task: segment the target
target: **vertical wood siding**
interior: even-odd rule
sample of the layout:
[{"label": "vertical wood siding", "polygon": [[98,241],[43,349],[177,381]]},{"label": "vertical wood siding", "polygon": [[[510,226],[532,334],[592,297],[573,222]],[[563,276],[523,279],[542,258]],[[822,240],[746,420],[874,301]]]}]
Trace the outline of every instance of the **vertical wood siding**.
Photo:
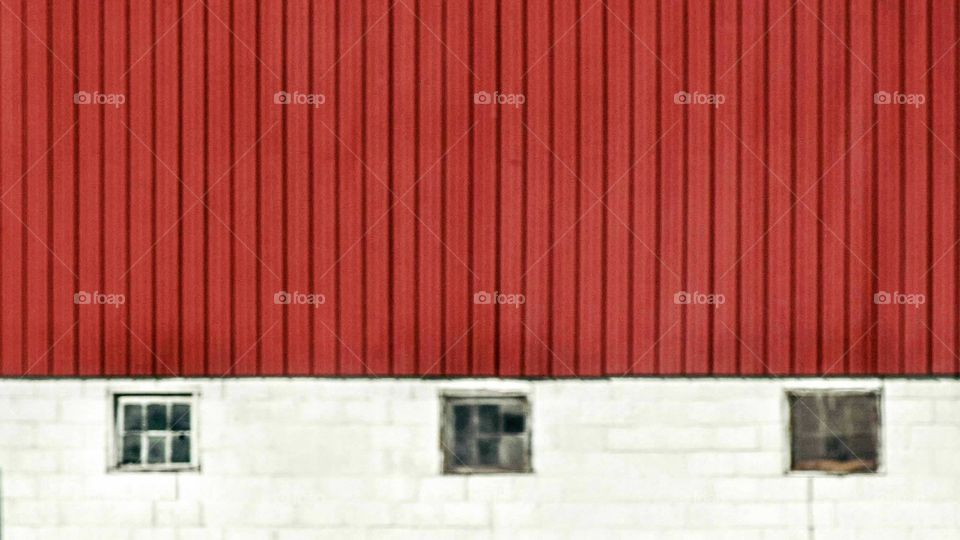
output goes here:
[{"label": "vertical wood siding", "polygon": [[[162,1],[2,0],[0,18],[0,376],[391,375],[541,377],[632,375],[957,375],[960,248],[958,99],[960,7],[948,0],[729,0],[471,0],[166,0]],[[317,103],[277,103],[279,92],[312,97]],[[274,302],[281,291],[300,293],[291,305]],[[496,305],[514,295],[524,295],[522,305]],[[500,293],[491,304],[475,301],[483,293]]]}]

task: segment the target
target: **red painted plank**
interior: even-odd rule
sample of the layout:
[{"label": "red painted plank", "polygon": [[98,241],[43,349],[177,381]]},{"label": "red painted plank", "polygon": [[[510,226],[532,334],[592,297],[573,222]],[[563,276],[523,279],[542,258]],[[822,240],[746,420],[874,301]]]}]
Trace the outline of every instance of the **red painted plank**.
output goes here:
[{"label": "red painted plank", "polygon": [[771,27],[769,38],[765,43],[769,56],[769,70],[765,77],[767,117],[766,121],[769,131],[769,146],[766,157],[770,170],[767,191],[768,208],[764,228],[768,231],[765,240],[768,252],[768,268],[772,270],[766,275],[766,363],[773,374],[787,374],[791,372],[792,350],[792,315],[795,303],[791,295],[794,263],[793,224],[797,212],[806,212],[797,206],[796,199],[789,188],[792,168],[793,147],[792,116],[794,109],[792,90],[794,79],[792,60],[791,16],[795,10],[804,9],[790,0],[779,0],[769,5],[768,22],[780,21]]},{"label": "red painted plank", "polygon": [[445,50],[436,37],[442,32],[442,4],[435,0],[423,0],[415,4],[419,23],[416,28],[417,45],[416,52],[418,91],[417,98],[418,136],[413,207],[422,221],[417,230],[417,269],[416,284],[417,322],[417,373],[436,372],[443,353],[443,332],[442,259],[446,246],[443,230],[442,201],[442,168],[438,162],[444,151],[442,134],[444,127],[442,121],[443,106],[442,85],[443,71],[442,60]]},{"label": "red painted plank", "polygon": [[[125,273],[131,262],[127,250],[129,234],[129,217],[128,182],[128,136],[125,124],[129,126],[129,97],[126,91],[126,80],[122,77],[131,61],[127,57],[125,46],[128,40],[126,22],[126,3],[116,0],[105,2],[104,13],[105,31],[104,42],[104,92],[123,96],[123,105],[106,107],[104,123],[105,136],[104,143],[104,210],[103,223],[106,231],[114,231],[104,237],[105,258],[104,263],[104,289],[111,294],[123,295],[124,303],[111,306],[104,310],[105,374],[119,376],[128,374],[128,348],[131,337],[128,331],[131,295],[127,286]],[[139,144],[130,137],[129,144]]]},{"label": "red painted plank", "polygon": [[[876,60],[873,47],[872,3],[868,0],[859,0],[850,4],[847,16],[850,49],[847,59],[850,78],[847,146],[849,153],[846,163],[847,215],[851,251],[846,261],[849,283],[846,294],[849,323],[847,353],[842,363],[850,375],[868,373],[873,363],[873,346],[877,332],[875,313],[877,307],[873,302],[875,272],[877,264],[874,253],[873,235],[876,227],[874,219],[875,181],[872,156],[872,144],[877,134],[874,117],[875,111],[873,99],[875,81],[873,71]],[[860,257],[862,264],[855,260],[854,255]],[[858,25],[852,21],[864,21]]]},{"label": "red painted plank", "polygon": [[205,313],[207,309],[207,284],[205,278],[208,272],[205,251],[209,241],[207,223],[211,220],[205,195],[209,163],[207,121],[209,106],[207,59],[205,53],[209,15],[205,10],[192,10],[184,15],[180,23],[183,41],[181,81],[182,85],[182,141],[184,154],[180,162],[164,160],[161,164],[165,182],[180,184],[178,215],[183,215],[180,223],[181,235],[182,270],[180,276],[182,291],[179,319],[182,331],[180,339],[183,373],[187,375],[201,374],[205,372],[207,330]]},{"label": "red painted plank", "polygon": [[[53,242],[51,247],[59,259],[53,266],[53,301],[52,318],[54,346],[51,352],[52,368],[51,375],[69,375],[75,373],[77,337],[75,294],[78,288],[76,272],[78,253],[75,237],[76,164],[75,155],[77,148],[77,109],[71,97],[78,91],[74,68],[77,60],[74,45],[74,13],[72,9],[62,9],[52,12],[53,34],[51,48],[64,64],[54,59],[52,93],[61,98],[52,100],[54,142],[59,141],[52,149],[54,178],[59,179],[52,191]],[[9,214],[0,207],[0,227]],[[124,272],[131,262],[128,258],[124,263]],[[4,61],[0,57],[0,74]],[[0,101],[0,117],[4,113]],[[6,178],[1,166],[0,175]],[[131,291],[124,289],[129,298]],[[130,60],[123,62],[129,66]],[[127,81],[119,81],[122,86]],[[127,351],[121,351],[128,357]]]},{"label": "red painted plank", "polygon": [[659,285],[665,279],[676,279],[662,263],[657,252],[660,214],[659,209],[659,157],[662,151],[660,144],[664,136],[672,136],[678,126],[674,124],[665,125],[660,116],[661,107],[672,104],[672,95],[662,94],[661,83],[665,79],[678,84],[677,74],[680,67],[674,63],[664,63],[659,55],[662,48],[659,33],[660,4],[656,2],[634,4],[631,23],[637,41],[631,48],[633,93],[647,98],[633,100],[632,130],[633,134],[631,163],[634,167],[625,181],[630,183],[632,227],[637,234],[631,239],[631,327],[632,337],[628,371],[632,374],[651,374],[656,372],[657,346],[663,333],[680,332],[676,326],[662,326],[657,308],[660,301]]},{"label": "red painted plank", "polygon": [[284,202],[285,180],[283,173],[284,158],[283,154],[284,130],[283,117],[290,106],[277,103],[276,92],[290,90],[283,88],[282,72],[284,63],[283,46],[285,33],[282,10],[260,3],[257,42],[259,62],[259,115],[258,174],[259,234],[258,253],[259,295],[261,306],[258,334],[260,355],[259,373],[265,375],[286,374],[284,339],[287,326],[287,316],[291,305],[282,303],[283,299],[276,296],[285,292],[288,285],[282,278],[285,272],[284,249]]},{"label": "red painted plank", "polygon": [[416,372],[417,354],[417,256],[419,248],[418,231],[425,225],[416,217],[416,165],[418,121],[417,114],[417,82],[416,33],[419,27],[415,12],[401,3],[390,14],[392,68],[391,72],[392,88],[390,133],[391,137],[391,176],[389,181],[395,206],[391,215],[392,307],[391,315],[393,372],[399,374],[411,374]]},{"label": "red painted plank", "polygon": [[677,97],[678,92],[692,93],[685,56],[687,52],[686,29],[687,22],[685,2],[678,0],[662,0],[660,6],[661,58],[677,74],[661,74],[660,107],[662,134],[658,188],[659,193],[658,254],[661,263],[658,284],[659,317],[657,359],[657,373],[667,375],[683,373],[683,343],[686,330],[685,307],[676,296],[686,290],[690,284],[687,279],[684,245],[686,230],[684,208],[687,195],[686,163],[687,157],[685,141],[688,128],[688,106]]},{"label": "red painted plank", "polygon": [[[686,135],[687,159],[686,169],[687,193],[685,207],[685,230],[686,290],[709,295],[717,294],[712,281],[711,269],[713,256],[711,240],[714,233],[713,192],[715,181],[712,168],[713,139],[711,130],[719,108],[726,105],[726,96],[714,99],[718,105],[691,105],[687,107],[687,131]],[[713,9],[708,5],[688,5],[687,17],[688,55],[688,89],[710,95],[719,93],[713,82],[713,52],[711,46],[711,29]],[[683,307],[686,317],[683,373],[704,374],[709,372],[710,328],[720,304],[690,304]]]},{"label": "red painted plank", "polygon": [[604,125],[606,144],[603,193],[607,207],[601,210],[606,212],[606,242],[603,255],[605,278],[603,301],[605,308],[603,312],[604,373],[621,375],[630,367],[630,276],[629,272],[630,246],[636,225],[631,223],[631,138],[633,125],[630,117],[633,98],[631,83],[631,55],[620,52],[629,50],[636,44],[629,25],[632,18],[630,1],[610,2],[609,12],[604,14],[604,24],[606,28],[606,39],[603,52],[606,64],[606,115]]},{"label": "red painted plank", "polygon": [[[91,296],[104,290],[102,272],[103,264],[102,235],[106,232],[101,225],[102,205],[102,176],[104,155],[101,125],[106,106],[93,103],[93,95],[104,92],[104,80],[101,74],[102,66],[100,37],[102,33],[102,20],[99,9],[80,9],[80,24],[86,31],[80,33],[78,54],[80,61],[80,91],[89,93],[91,102],[77,105],[80,110],[80,151],[79,216],[80,224],[78,244],[81,253],[79,270],[81,294]],[[103,307],[94,303],[80,305],[80,353],[79,374],[84,375],[96,375],[102,373],[103,346]],[[29,257],[29,251],[23,255]]]},{"label": "red painted plank", "polygon": [[820,292],[823,285],[823,274],[820,268],[821,238],[826,233],[817,213],[822,187],[817,181],[823,171],[819,151],[819,128],[822,120],[820,108],[821,99],[819,93],[823,82],[818,71],[821,52],[819,38],[821,29],[816,12],[798,5],[793,14],[794,31],[796,36],[795,55],[794,136],[795,147],[792,188],[799,201],[793,212],[793,225],[795,243],[794,260],[794,358],[793,373],[814,374],[818,370],[821,349]]},{"label": "red painted plank", "polygon": [[207,160],[204,187],[207,209],[205,256],[206,269],[205,278],[207,340],[206,347],[205,372],[222,376],[231,369],[234,343],[232,333],[235,306],[232,302],[232,244],[239,225],[233,213],[231,183],[230,145],[235,120],[232,115],[230,46],[234,38],[230,35],[231,6],[229,0],[217,0],[207,3],[206,33],[208,50],[206,79],[208,116],[206,124],[207,135],[206,146]]},{"label": "red painted plank", "polygon": [[335,102],[337,79],[336,63],[339,59],[337,39],[337,6],[334,2],[321,5],[311,5],[312,17],[310,24],[312,35],[311,53],[312,67],[308,68],[310,88],[323,94],[326,99],[324,106],[316,108],[308,119],[308,133],[310,137],[311,183],[313,196],[311,201],[312,215],[312,239],[311,290],[324,295],[325,303],[315,312],[311,336],[313,353],[311,368],[314,374],[332,375],[337,372],[337,350],[339,346],[335,332],[337,317],[336,299],[337,283],[337,234],[336,215],[337,187],[336,175],[339,142],[329,134],[336,124],[337,108]]},{"label": "red painted plank", "polygon": [[[340,346],[338,356],[342,373],[355,375],[367,372],[363,357],[363,292],[364,234],[363,195],[365,179],[372,174],[363,163],[364,133],[362,101],[354,98],[362,94],[363,82],[362,49],[355,45],[362,36],[365,26],[361,4],[356,2],[340,2],[338,6],[339,20],[339,49],[340,61],[336,68],[337,87],[334,100],[338,115],[334,136],[328,130],[323,137],[333,137],[339,143],[338,170],[337,215],[339,256],[336,308],[338,312],[338,325],[335,329]],[[389,183],[389,177],[373,177],[378,184]]]},{"label": "red painted plank", "polygon": [[54,262],[51,254],[52,232],[49,222],[48,190],[52,189],[50,165],[46,150],[52,144],[51,121],[48,102],[51,98],[48,62],[53,60],[49,55],[46,47],[37,40],[48,42],[50,38],[45,4],[40,3],[26,3],[26,12],[23,18],[25,24],[31,29],[36,28],[27,43],[25,75],[27,82],[24,106],[27,114],[26,147],[25,159],[28,169],[22,180],[24,187],[23,211],[21,215],[28,233],[25,257],[25,284],[22,291],[25,296],[24,317],[26,374],[44,375],[49,373],[49,344],[53,342],[49,331],[50,303],[47,273],[53,270],[47,264]]},{"label": "red painted plank", "polygon": [[954,156],[958,150],[957,121],[957,95],[955,91],[959,65],[955,54],[942,55],[958,39],[957,30],[958,4],[935,2],[932,20],[932,53],[934,58],[941,60],[924,75],[929,78],[932,85],[928,98],[929,113],[934,117],[930,127],[933,131],[932,154],[933,179],[932,192],[934,221],[930,239],[933,259],[925,271],[933,283],[929,300],[933,315],[931,330],[933,337],[931,367],[934,374],[947,374],[957,371],[958,361],[954,355],[960,336],[957,326],[957,285],[958,259],[954,244],[957,238],[958,162]]},{"label": "red painted plank", "polygon": [[2,160],[0,164],[3,180],[0,184],[0,191],[3,213],[0,217],[0,235],[4,256],[2,260],[2,279],[0,283],[0,296],[5,305],[17,307],[0,313],[2,320],[0,339],[0,363],[3,375],[17,375],[25,372],[23,323],[26,309],[23,296],[25,275],[22,268],[25,260],[24,242],[28,233],[23,225],[23,206],[24,188],[22,179],[27,167],[23,136],[25,121],[24,77],[17,75],[25,72],[25,42],[28,36],[17,18],[22,18],[21,5],[15,4],[0,14],[0,69],[3,75],[0,82],[0,115],[4,128],[0,134],[2,141]]},{"label": "red painted plank", "polygon": [[[231,261],[233,275],[231,292],[235,319],[233,330],[233,343],[229,374],[251,375],[258,373],[260,350],[259,314],[265,309],[272,307],[272,296],[266,296],[271,303],[263,304],[264,295],[259,294],[258,274],[260,266],[257,256],[259,234],[257,173],[260,153],[256,146],[261,136],[259,113],[260,108],[272,104],[272,95],[261,95],[258,85],[258,77],[270,77],[256,57],[248,52],[257,47],[257,4],[251,0],[233,1],[230,24],[235,37],[231,45],[233,68],[232,113],[234,124],[228,161],[231,168],[222,182],[227,182],[231,192],[236,236],[231,242]],[[271,130],[265,137],[276,136]]]},{"label": "red painted plank", "polygon": [[[739,301],[738,278],[740,274],[738,236],[739,195],[738,160],[740,145],[736,137],[732,136],[731,131],[736,132],[741,108],[738,79],[741,68],[739,62],[744,46],[738,37],[739,5],[734,2],[724,2],[715,7],[714,37],[715,41],[714,62],[716,92],[726,97],[724,106],[717,108],[713,130],[715,148],[713,165],[715,182],[713,247],[714,251],[714,280],[712,286],[718,294],[724,294],[725,303],[716,311],[714,318],[711,369],[714,374],[733,374],[737,372],[739,343],[737,334]],[[730,36],[729,39],[716,40],[716,36]]]},{"label": "red painted plank", "polygon": [[[472,2],[472,58],[469,63],[475,73],[474,92],[486,92],[489,98],[487,103],[475,103],[473,115],[477,124],[473,131],[471,184],[472,252],[467,264],[477,275],[474,283],[475,293],[494,295],[499,287],[497,271],[497,223],[499,212],[497,197],[498,183],[498,144],[497,118],[504,106],[490,102],[497,92],[504,92],[498,73],[497,30],[499,23],[495,4],[490,2]],[[498,306],[493,303],[475,303],[473,307],[473,321],[471,371],[475,375],[495,375],[497,371],[497,352],[496,335]]]},{"label": "red painted plank", "polygon": [[524,96],[531,96],[524,105],[523,145],[525,149],[526,221],[522,276],[527,303],[523,307],[524,375],[532,376],[550,373],[552,353],[544,344],[551,341],[551,314],[552,310],[550,251],[552,243],[552,205],[554,159],[544,142],[551,140],[551,109],[552,105],[550,48],[553,42],[551,38],[552,3],[547,0],[526,3],[525,21],[526,31],[526,44],[523,70]]},{"label": "red painted plank", "polygon": [[184,119],[181,98],[181,79],[182,61],[180,49],[183,40],[182,27],[175,24],[182,13],[179,5],[171,3],[155,5],[155,21],[157,36],[168,29],[173,28],[156,46],[156,146],[155,187],[156,243],[151,252],[155,267],[156,312],[155,316],[156,338],[153,348],[155,355],[154,373],[160,375],[180,374],[182,369],[181,344],[181,308],[182,288],[180,266],[183,235],[182,210],[182,187],[176,176],[161,163],[178,164],[183,147],[182,134]]},{"label": "red painted plank", "polygon": [[[907,149],[904,158],[905,176],[901,181],[905,202],[904,242],[905,256],[903,284],[903,293],[924,295],[924,304],[914,304],[901,307],[904,319],[904,350],[902,371],[909,373],[929,373],[932,359],[932,345],[930,329],[933,322],[930,317],[932,276],[927,271],[932,263],[929,240],[933,230],[934,219],[931,213],[932,199],[931,185],[933,181],[929,152],[933,149],[929,145],[934,143],[932,130],[934,101],[926,101],[922,106],[893,105],[905,110],[906,124],[900,133]],[[931,0],[918,0],[905,3],[904,24],[905,55],[903,68],[906,79],[901,91],[910,96],[929,96],[931,79],[924,75],[934,60],[930,48],[928,11]]]},{"label": "red painted plank", "polygon": [[[877,178],[876,203],[882,216],[877,223],[876,250],[879,255],[877,288],[874,295],[891,293],[904,290],[902,264],[905,256],[900,236],[904,226],[901,185],[903,181],[901,131],[905,125],[905,109],[888,103],[876,105],[878,121],[878,148],[873,158],[876,162]],[[901,90],[903,83],[901,72],[901,38],[899,5],[893,2],[876,4],[877,80],[876,89],[889,95]],[[885,304],[877,306],[879,324],[877,328],[876,372],[882,374],[896,374],[901,372],[903,353],[903,311],[898,305]]]},{"label": "red painted plank", "polygon": [[846,184],[845,165],[848,147],[853,143],[847,130],[846,110],[847,66],[846,45],[836,37],[843,34],[846,11],[843,3],[821,2],[818,17],[824,22],[819,32],[821,87],[820,113],[822,120],[820,128],[820,168],[816,177],[817,185],[816,211],[820,218],[821,274],[819,291],[821,344],[818,372],[845,373],[845,354],[854,338],[849,335],[846,291],[850,289],[844,267],[848,264],[862,265],[866,254],[852,251],[850,234],[847,229],[846,208]]},{"label": "red painted plank", "polygon": [[[129,63],[122,77],[128,91],[130,155],[130,260],[125,271],[130,284],[130,319],[128,331],[130,341],[129,375],[137,376],[153,374],[155,361],[154,334],[156,327],[156,313],[154,249],[157,236],[155,194],[157,164],[152,149],[156,147],[156,91],[153,83],[156,66],[156,49],[152,48],[155,30],[154,13],[149,5],[142,3],[130,4],[130,24]],[[79,157],[79,137],[77,141]]]},{"label": "red painted plank", "polygon": [[[578,373],[588,375],[602,374],[603,316],[603,262],[605,201],[597,199],[604,193],[604,162],[606,149],[604,139],[606,97],[604,79],[606,66],[603,61],[605,9],[592,2],[580,0],[578,13],[580,20],[575,37],[579,47],[578,137],[578,162],[569,164],[576,172],[578,193],[577,206],[578,221],[576,232],[578,285],[576,289],[577,307],[577,327],[576,332]],[[610,226],[623,226],[615,223]]]},{"label": "red painted plank", "polygon": [[449,149],[443,164],[444,206],[444,235],[448,249],[444,251],[444,293],[445,299],[444,358],[440,366],[442,374],[466,374],[470,372],[472,335],[472,304],[475,287],[474,277],[469,266],[471,247],[470,242],[471,198],[470,169],[475,113],[473,98],[474,75],[470,66],[471,58],[470,11],[466,0],[445,3],[445,31],[441,37],[447,45],[447,52],[444,57],[446,93],[444,97],[446,106],[445,141]]},{"label": "red painted plank", "polygon": [[[499,63],[499,88],[502,93],[515,96],[523,95],[524,104],[498,106],[500,143],[498,202],[500,212],[498,218],[498,288],[508,294],[526,294],[521,276],[524,271],[522,264],[526,229],[524,227],[525,198],[524,189],[524,134],[523,119],[526,112],[526,99],[522,76],[525,69],[523,56],[510,51],[522,52],[524,45],[524,7],[521,3],[501,2],[499,6],[498,46],[501,51]],[[496,307],[499,317],[497,331],[497,352],[499,359],[499,375],[506,376],[522,375],[525,331],[523,324],[523,315],[526,304],[513,303]]]},{"label": "red painted plank", "polygon": [[770,172],[763,163],[766,152],[765,143],[767,136],[762,107],[745,105],[765,102],[764,69],[767,51],[763,43],[766,23],[769,19],[769,8],[755,9],[743,4],[741,14],[742,50],[738,77],[742,85],[740,99],[743,104],[736,135],[742,145],[739,152],[741,166],[740,233],[740,294],[739,311],[740,323],[737,329],[740,347],[740,373],[750,375],[764,374],[768,368],[763,333],[765,328],[764,263],[768,255],[769,240],[765,235],[769,227],[765,219],[766,207],[769,194],[779,190],[789,190],[790,176],[776,171]]},{"label": "red painted plank", "polygon": [[556,376],[576,376],[576,313],[577,261],[576,257],[578,208],[576,203],[578,190],[577,179],[568,167],[575,169],[578,157],[576,147],[578,105],[577,96],[579,89],[577,40],[575,32],[570,32],[579,16],[573,3],[553,4],[554,17],[551,32],[553,51],[549,58],[544,60],[551,62],[552,81],[564,81],[564,84],[553,84],[552,125],[551,139],[545,141],[553,155],[553,198],[552,248],[541,264],[552,265],[552,318],[551,341],[543,343],[552,355],[550,374]]},{"label": "red painted plank", "polygon": [[286,352],[286,374],[303,375],[310,373],[309,343],[311,315],[323,307],[319,302],[318,292],[310,289],[309,272],[308,229],[310,202],[308,187],[307,146],[308,142],[307,119],[320,107],[326,107],[327,103],[317,95],[319,91],[309,86],[307,68],[303,56],[308,52],[308,1],[301,0],[285,3],[284,26],[286,30],[283,74],[285,89],[309,96],[306,104],[296,103],[284,107],[285,114],[284,149],[285,203],[284,214],[285,262],[284,283],[287,290],[299,293],[297,297],[307,302],[287,305],[287,323],[284,348]]},{"label": "red painted plank", "polygon": [[[391,249],[391,212],[407,212],[390,194],[390,141],[391,79],[386,75],[391,69],[390,41],[391,37],[390,13],[395,9],[404,9],[385,0],[367,2],[365,24],[368,31],[364,43],[365,83],[364,108],[365,152],[364,159],[369,169],[364,181],[366,196],[366,235],[361,246],[354,247],[353,250],[363,250],[366,262],[365,301],[366,351],[364,355],[368,374],[390,374],[391,358],[390,326],[391,305],[388,300],[391,294],[390,265],[381,263],[390,259]],[[341,246],[341,256],[349,257],[350,246]]]}]

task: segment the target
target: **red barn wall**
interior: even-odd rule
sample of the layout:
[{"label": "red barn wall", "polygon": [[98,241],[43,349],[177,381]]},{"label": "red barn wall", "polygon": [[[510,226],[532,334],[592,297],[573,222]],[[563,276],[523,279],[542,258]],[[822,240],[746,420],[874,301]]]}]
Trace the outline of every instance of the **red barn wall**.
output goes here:
[{"label": "red barn wall", "polygon": [[[95,2],[56,0],[49,2],[8,1],[0,13],[0,307],[0,375],[9,376],[496,375],[506,377],[641,375],[918,375],[958,373],[958,261],[958,5],[947,0],[814,2],[456,0]],[[324,295],[322,306],[274,304],[279,290]],[[524,294],[523,306],[474,304],[475,293]],[[324,94],[319,106],[274,103],[277,91]],[[719,106],[674,103],[677,92],[722,94]],[[680,291],[724,295],[722,305],[676,304]],[[474,103],[477,92],[524,95],[522,105]],[[119,306],[75,303],[75,294],[95,292],[124,298]],[[74,104],[78,92],[123,96],[123,104]],[[920,105],[874,104],[877,92],[923,97]],[[876,304],[875,293],[924,295],[915,305]]]}]

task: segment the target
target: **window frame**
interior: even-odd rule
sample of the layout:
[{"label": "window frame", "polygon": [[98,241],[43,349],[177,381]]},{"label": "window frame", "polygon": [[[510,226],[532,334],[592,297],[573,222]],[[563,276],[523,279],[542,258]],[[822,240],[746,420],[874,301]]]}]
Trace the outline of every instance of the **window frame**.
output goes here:
[{"label": "window frame", "polygon": [[[477,391],[446,391],[441,394],[439,442],[440,446],[441,472],[444,475],[530,474],[534,472],[533,465],[533,445],[532,406],[527,393],[515,392]],[[522,467],[517,469],[500,466],[472,466],[453,463],[452,457],[454,453],[455,438],[454,405],[470,405],[475,406],[492,404],[501,405],[504,400],[518,401],[524,416],[524,429],[522,433],[504,435],[501,428],[500,437],[522,438],[525,442]]]},{"label": "window frame", "polygon": [[[807,386],[788,388],[782,393],[783,413],[785,419],[783,465],[785,475],[798,476],[839,477],[848,476],[877,476],[886,474],[886,458],[884,450],[885,440],[884,426],[885,414],[884,408],[885,404],[884,392],[880,385],[850,386],[825,385],[821,386]],[[793,421],[790,403],[791,396],[826,396],[824,395],[845,396],[872,396],[876,403],[877,411],[876,434],[876,466],[874,470],[834,471],[818,469],[793,469]]]},{"label": "window frame", "polygon": [[[118,472],[181,472],[200,471],[198,434],[197,394],[182,392],[124,392],[111,394],[113,408],[111,416],[112,425],[110,447],[110,470]],[[167,461],[163,463],[148,463],[128,464],[122,463],[123,450],[124,420],[124,405],[131,404],[147,405],[161,403],[169,407],[175,404],[187,404],[190,408],[190,462],[174,463]],[[172,430],[144,430],[143,433],[149,437],[151,432],[168,436]],[[172,448],[167,448],[167,459],[169,459]]]}]

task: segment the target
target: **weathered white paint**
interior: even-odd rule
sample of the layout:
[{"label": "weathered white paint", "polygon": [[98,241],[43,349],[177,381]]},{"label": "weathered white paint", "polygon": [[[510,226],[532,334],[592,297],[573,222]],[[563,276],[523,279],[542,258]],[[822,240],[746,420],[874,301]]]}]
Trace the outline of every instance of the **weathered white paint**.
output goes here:
[{"label": "weathered white paint", "polygon": [[[112,380],[0,380],[0,468],[3,472],[3,536],[4,540],[63,539],[264,540],[422,538],[809,539],[960,539],[960,382],[953,380],[639,379],[551,381],[336,379],[206,379],[150,381]],[[784,389],[812,385],[883,388],[883,472],[876,475],[839,477],[786,474]],[[505,389],[528,392],[533,409],[533,475],[441,476],[438,395],[450,388]],[[112,392],[199,392],[198,428],[201,471],[180,473],[122,473],[109,470]]]}]

